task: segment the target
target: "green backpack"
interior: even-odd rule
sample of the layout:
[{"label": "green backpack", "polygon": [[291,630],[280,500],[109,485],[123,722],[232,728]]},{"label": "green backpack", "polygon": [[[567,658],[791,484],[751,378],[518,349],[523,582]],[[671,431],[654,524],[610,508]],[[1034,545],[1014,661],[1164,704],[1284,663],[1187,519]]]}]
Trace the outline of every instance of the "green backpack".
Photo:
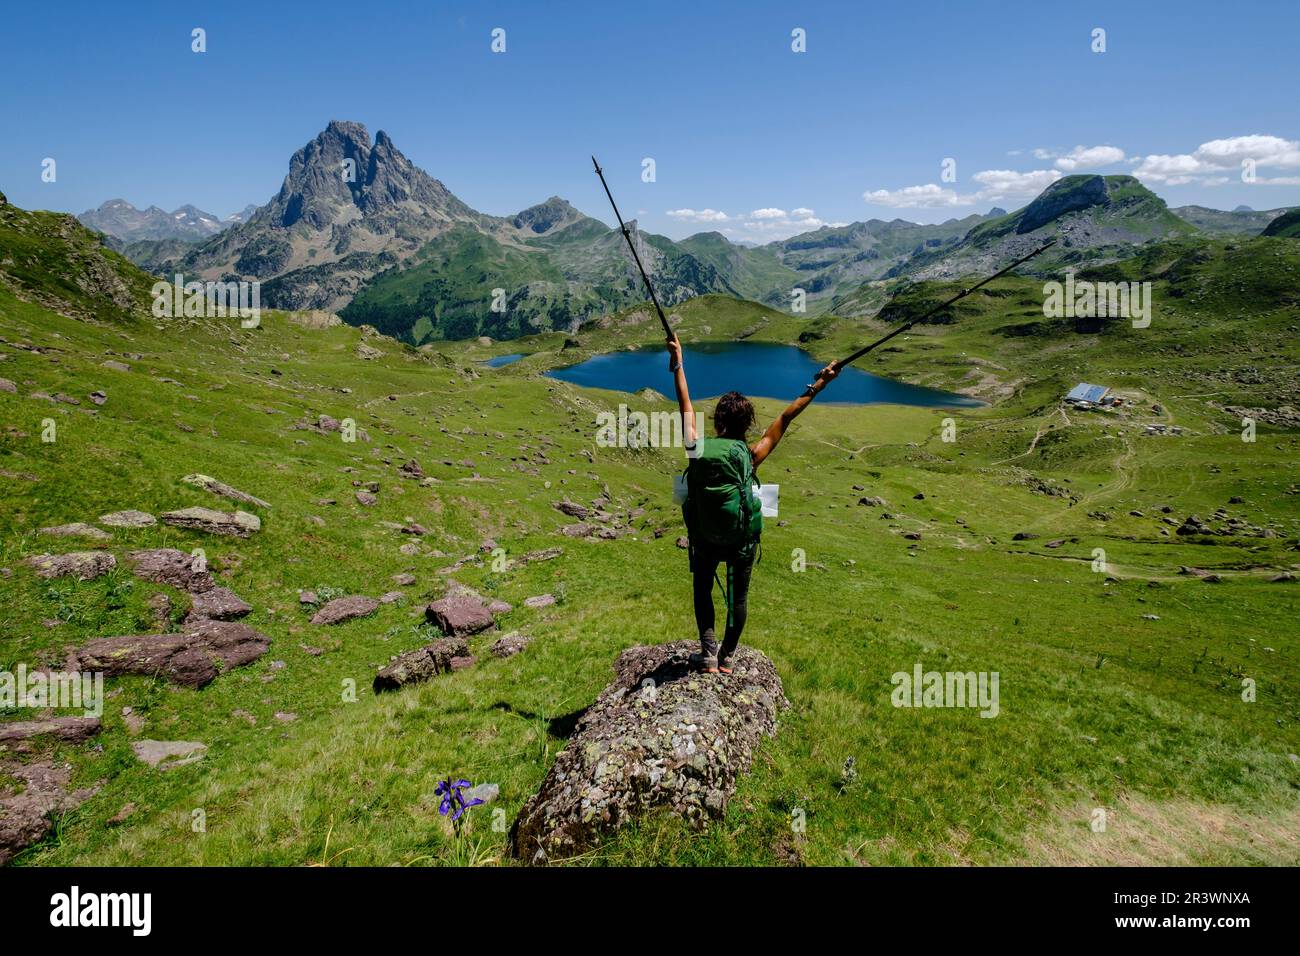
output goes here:
[{"label": "green backpack", "polygon": [[741,440],[717,438],[701,438],[698,456],[691,459],[685,471],[687,497],[683,505],[683,515],[692,547],[703,544],[725,551],[744,551],[757,543],[762,531],[761,503],[755,491],[757,480],[748,446]]}]

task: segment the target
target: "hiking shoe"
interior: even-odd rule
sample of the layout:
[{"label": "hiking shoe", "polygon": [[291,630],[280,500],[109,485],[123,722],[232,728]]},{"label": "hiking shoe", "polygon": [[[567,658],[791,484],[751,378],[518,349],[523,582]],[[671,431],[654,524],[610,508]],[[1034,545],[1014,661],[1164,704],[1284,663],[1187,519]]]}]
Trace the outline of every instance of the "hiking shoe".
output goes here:
[{"label": "hiking shoe", "polygon": [[728,674],[733,673],[734,655],[720,655],[718,659],[718,669],[721,673]]},{"label": "hiking shoe", "polygon": [[691,668],[706,673],[717,673],[719,669],[718,660],[716,656],[697,652],[689,654],[688,661]]}]

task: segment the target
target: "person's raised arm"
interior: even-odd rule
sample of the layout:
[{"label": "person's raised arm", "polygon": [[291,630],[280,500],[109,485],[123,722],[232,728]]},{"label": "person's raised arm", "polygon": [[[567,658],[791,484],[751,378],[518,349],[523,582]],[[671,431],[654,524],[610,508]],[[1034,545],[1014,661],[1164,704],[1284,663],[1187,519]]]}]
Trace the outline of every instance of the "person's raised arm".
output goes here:
[{"label": "person's raised arm", "polygon": [[836,362],[832,362],[817,373],[815,380],[808,387],[805,392],[793,401],[767,429],[757,443],[750,447],[755,469],[770,455],[782,438],[789,425],[812,401],[823,388],[838,375],[840,370]]},{"label": "person's raised arm", "polygon": [[695,416],[690,398],[682,360],[682,348],[680,342],[675,335],[666,342],[669,355],[669,370],[673,374],[679,409],[682,419],[682,431],[684,444],[688,448],[693,447],[696,441]]}]

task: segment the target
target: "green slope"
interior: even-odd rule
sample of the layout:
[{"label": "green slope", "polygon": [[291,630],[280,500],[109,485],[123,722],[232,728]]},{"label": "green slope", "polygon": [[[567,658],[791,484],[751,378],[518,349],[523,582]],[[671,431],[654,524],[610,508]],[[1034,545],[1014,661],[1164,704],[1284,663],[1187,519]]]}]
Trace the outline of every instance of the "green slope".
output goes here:
[{"label": "green slope", "polygon": [[[1298,585],[1269,580],[1297,563],[1300,432],[1261,423],[1256,443],[1241,442],[1237,417],[1219,405],[1275,406],[1295,399],[1297,245],[1284,239],[1203,247],[1171,245],[1114,268],[1158,276],[1152,327],[1085,332],[1043,324],[1040,282],[1011,277],[969,298],[953,323],[917,329],[868,367],[929,384],[979,389],[999,404],[974,410],[812,406],[764,469],[782,487],[782,518],[767,528],[745,639],[774,658],[792,705],[719,823],[700,833],[658,816],[620,835],[581,863],[822,865],[1088,862],[1299,863],[1300,819],[1293,754],[1300,750],[1300,665],[1293,642]],[[460,837],[438,816],[434,782],[449,774],[498,783],[508,822],[566,744],[559,720],[595,699],[620,648],[683,637],[692,629],[679,512],[670,499],[680,452],[600,448],[595,441],[595,413],[636,399],[541,378],[540,371],[587,355],[656,342],[661,332],[643,306],[588,324],[571,350],[555,332],[490,347],[447,341],[421,351],[344,326],[309,329],[276,312],[254,330],[220,320],[157,321],[80,298],[88,322],[38,304],[73,291],[32,260],[69,268],[94,251],[40,218],[0,227],[0,374],[18,387],[0,398],[0,562],[5,575],[0,667],[62,661],[65,648],[93,636],[152,630],[154,587],[120,572],[86,583],[39,581],[22,561],[63,544],[35,530],[131,506],[149,511],[221,503],[178,479],[197,470],[267,499],[261,533],[241,541],[163,527],[116,531],[108,549],[203,547],[219,580],[255,606],[247,622],[272,638],[270,654],[193,692],[141,677],[110,681],[104,733],[88,744],[42,743],[35,755],[71,765],[74,785],[99,788],[17,864],[446,865],[499,862],[505,837],[477,807]],[[368,690],[377,667],[430,639],[418,613],[463,558],[455,579],[515,605],[500,623],[536,638],[522,655],[497,661],[475,637],[476,666],[381,698]],[[1000,672],[1001,715],[892,708],[890,675],[919,661],[927,668]],[[796,342],[807,320],[712,294],[679,305],[681,338]],[[417,577],[403,599],[337,628],[311,626],[297,591],[383,594],[399,572]],[[620,509],[646,509],[614,542],[565,539],[555,499],[590,500],[606,487]],[[1143,397],[1127,419],[1059,412],[1058,396],[1077,380],[1101,381]],[[1175,519],[1222,509],[1274,534],[1192,540],[1172,534],[1161,506]],[[129,745],[140,737],[208,743],[204,760],[160,774],[135,760]],[[875,321],[827,318],[812,350],[828,360],[884,327]],[[511,557],[558,544],[560,557],[498,572],[478,551],[489,536]],[[352,444],[293,425],[321,414],[354,418],[369,436]],[[398,478],[397,466],[414,456],[433,480],[426,485]],[[1184,438],[1145,438],[1144,421],[1179,423]],[[1119,808],[1106,835],[1087,829],[1096,806]],[[149,280],[111,255],[104,259],[128,288]],[[495,372],[477,362],[509,350],[529,357]],[[1177,574],[1182,564],[1217,570],[1218,585]],[[379,483],[375,507],[356,503],[358,484]],[[548,591],[560,601],[534,612],[521,599]],[[80,397],[81,407],[31,397],[34,392]],[[1095,548],[1106,550],[1109,574],[1090,572]],[[398,530],[414,518],[431,531],[417,540]],[[58,422],[57,442],[38,440],[45,417]],[[846,757],[857,760],[857,782],[841,785]],[[1258,699],[1242,702],[1242,677],[1257,681]],[[859,506],[863,494],[884,496],[886,509]],[[120,826],[107,824],[129,802],[136,810]],[[194,809],[205,811],[206,833],[191,830]],[[129,373],[103,368],[105,357],[129,362]],[[84,401],[94,388],[108,393],[102,408]],[[768,421],[781,403],[758,401]],[[795,809],[809,824],[793,834]]]}]

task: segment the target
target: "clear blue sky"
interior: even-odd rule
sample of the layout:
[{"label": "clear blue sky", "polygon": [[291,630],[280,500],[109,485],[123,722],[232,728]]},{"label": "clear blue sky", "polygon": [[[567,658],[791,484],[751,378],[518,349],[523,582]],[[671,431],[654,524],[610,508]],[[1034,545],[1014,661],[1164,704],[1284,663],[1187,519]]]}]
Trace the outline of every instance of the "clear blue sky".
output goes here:
[{"label": "clear blue sky", "polygon": [[[290,155],[335,117],[387,131],[402,151],[476,209],[507,214],[556,194],[606,221],[611,219],[587,156],[598,155],[626,214],[671,237],[717,227],[736,238],[765,238],[802,231],[802,224],[896,217],[934,222],[999,205],[1014,209],[1061,171],[1139,172],[1170,203],[1264,208],[1300,204],[1300,4],[1293,2],[874,2],[410,3],[316,1],[312,3],[9,3],[0,26],[0,187],[17,205],[79,212],[113,197],[169,209],[188,202],[222,216],[271,196],[280,186]],[[191,53],[191,28],[207,30],[208,53]],[[58,160],[56,184],[39,179],[44,157]],[[1241,182],[1242,157],[1257,159],[1255,184]],[[490,52],[490,31],[506,29],[506,53]],[[657,182],[640,181],[643,157],[657,161]],[[807,53],[791,52],[791,30],[807,31]],[[1090,50],[1095,27],[1106,29],[1106,53]],[[956,159],[956,182],[941,179],[941,161]]]}]

